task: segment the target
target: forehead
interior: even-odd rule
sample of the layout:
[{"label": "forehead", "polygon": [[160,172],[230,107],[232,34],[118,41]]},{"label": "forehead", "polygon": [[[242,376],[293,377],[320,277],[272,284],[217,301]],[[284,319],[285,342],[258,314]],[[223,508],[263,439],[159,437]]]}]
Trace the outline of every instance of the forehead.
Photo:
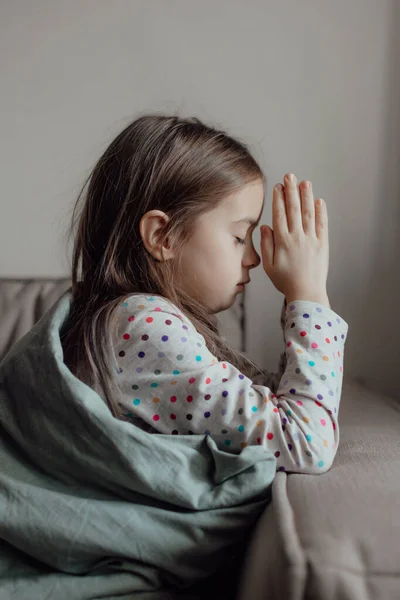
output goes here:
[{"label": "forehead", "polygon": [[247,185],[225,198],[220,204],[221,213],[232,222],[243,221],[251,225],[256,224],[260,218],[263,210],[264,202],[264,186],[262,181],[258,180]]}]

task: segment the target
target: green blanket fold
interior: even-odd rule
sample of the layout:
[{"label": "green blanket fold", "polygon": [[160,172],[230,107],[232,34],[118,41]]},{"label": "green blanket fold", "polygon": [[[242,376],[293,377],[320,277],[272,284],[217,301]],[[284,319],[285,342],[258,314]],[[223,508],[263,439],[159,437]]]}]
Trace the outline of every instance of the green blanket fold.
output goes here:
[{"label": "green blanket fold", "polygon": [[0,365],[0,600],[19,600],[120,598],[163,599],[212,597],[218,587],[218,598],[229,597],[251,530],[270,499],[270,489],[276,470],[276,458],[259,446],[247,447],[237,456],[218,449],[212,438],[206,435],[177,436],[147,433],[131,424],[115,419],[97,393],[75,377],[64,364],[60,333],[70,311],[71,293],[69,289],[56,304],[8,354]]}]

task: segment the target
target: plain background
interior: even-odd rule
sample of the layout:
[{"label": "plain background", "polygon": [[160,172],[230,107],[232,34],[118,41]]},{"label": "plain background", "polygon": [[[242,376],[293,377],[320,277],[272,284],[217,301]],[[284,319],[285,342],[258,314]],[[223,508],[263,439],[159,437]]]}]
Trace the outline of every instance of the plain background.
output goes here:
[{"label": "plain background", "polygon": [[[400,1],[386,0],[152,0],[2,0],[0,7],[0,156],[1,172],[0,277],[68,276],[68,257],[65,234],[78,191],[98,157],[117,133],[136,117],[152,110],[197,116],[248,143],[268,177],[266,206],[262,222],[271,224],[272,188],[288,171],[313,182],[315,197],[323,197],[328,205],[330,233],[330,268],[327,286],[332,308],[350,324],[345,354],[345,376],[354,376],[387,393],[399,396],[398,384],[400,317],[400,112],[399,59]],[[246,293],[248,324],[247,349],[251,357],[267,368],[275,368],[282,346],[279,318],[282,299],[259,266]],[[259,249],[259,230],[253,236]]]}]

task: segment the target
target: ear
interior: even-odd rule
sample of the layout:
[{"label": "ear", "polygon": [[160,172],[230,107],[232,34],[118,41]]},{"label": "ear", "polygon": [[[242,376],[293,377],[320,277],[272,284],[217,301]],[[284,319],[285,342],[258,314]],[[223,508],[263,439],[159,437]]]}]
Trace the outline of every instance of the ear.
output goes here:
[{"label": "ear", "polygon": [[139,227],[142,240],[147,251],[155,258],[160,261],[168,260],[174,257],[172,250],[169,245],[168,238],[164,241],[164,245],[161,244],[162,236],[169,221],[169,217],[163,212],[159,210],[150,210],[141,218]]}]

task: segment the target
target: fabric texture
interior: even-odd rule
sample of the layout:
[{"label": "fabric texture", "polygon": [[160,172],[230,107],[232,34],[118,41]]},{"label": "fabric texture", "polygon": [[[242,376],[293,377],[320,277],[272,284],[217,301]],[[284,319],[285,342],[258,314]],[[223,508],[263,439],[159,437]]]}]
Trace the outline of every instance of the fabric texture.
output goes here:
[{"label": "fabric texture", "polygon": [[288,600],[394,600],[400,598],[400,516],[398,502],[400,494],[400,396],[393,398],[367,388],[356,381],[344,378],[339,423],[342,439],[332,468],[321,477],[303,476],[295,474],[277,473],[272,488],[273,500],[258,522],[248,549],[243,570],[243,578],[238,600],[269,600],[273,598]]},{"label": "fabric texture", "polygon": [[317,474],[327,471],[332,464],[339,443],[338,414],[342,387],[344,347],[348,330],[348,324],[332,310],[322,304],[306,301],[294,301],[287,307],[284,329],[286,359],[285,369],[275,390],[268,387],[268,379],[255,383],[228,362],[218,361],[207,348],[205,341],[188,318],[180,313],[172,303],[163,297],[134,294],[117,308],[113,344],[121,396],[120,402],[126,418],[147,430],[173,435],[207,434],[211,436],[219,448],[236,454],[247,446],[260,445],[277,457],[277,469],[282,471]]},{"label": "fabric texture", "polygon": [[10,351],[0,365],[0,599],[5,600],[124,598],[156,599],[233,597],[248,536],[270,499],[270,488],[276,472],[276,459],[263,445],[248,446],[236,455],[219,448],[210,435],[150,434],[131,424],[114,418],[97,392],[74,377],[64,363],[60,334],[69,314],[71,297],[69,290],[44,317]]}]

